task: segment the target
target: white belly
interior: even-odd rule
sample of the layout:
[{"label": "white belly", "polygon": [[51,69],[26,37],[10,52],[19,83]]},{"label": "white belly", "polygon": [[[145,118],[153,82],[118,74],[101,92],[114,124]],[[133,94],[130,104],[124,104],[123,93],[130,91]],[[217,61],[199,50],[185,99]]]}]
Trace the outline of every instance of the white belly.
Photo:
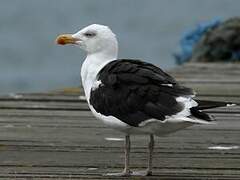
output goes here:
[{"label": "white belly", "polygon": [[109,127],[117,130],[127,134],[155,134],[153,135],[161,136],[172,133],[190,126],[194,124],[196,124],[192,122],[185,119],[187,118],[179,119],[167,119],[163,121],[152,119],[149,121],[143,124],[138,127],[133,127],[112,116],[105,116],[99,113],[98,114],[90,104],[89,106],[93,114],[96,118],[100,120],[106,125]]}]

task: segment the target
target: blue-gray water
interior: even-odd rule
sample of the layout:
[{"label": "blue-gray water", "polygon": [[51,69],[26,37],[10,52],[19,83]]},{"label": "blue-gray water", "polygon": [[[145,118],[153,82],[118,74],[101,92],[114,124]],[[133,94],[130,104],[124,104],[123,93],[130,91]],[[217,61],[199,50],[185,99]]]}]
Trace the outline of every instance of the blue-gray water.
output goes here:
[{"label": "blue-gray water", "polygon": [[183,32],[200,22],[215,18],[226,18],[239,15],[240,1],[234,0],[125,0],[19,0],[1,0],[0,5],[0,93],[21,92],[39,92],[57,89],[64,87],[80,85],[80,67],[85,55],[82,51],[74,47],[69,46],[61,47],[54,44],[55,37],[59,34],[75,32],[85,26],[94,23],[109,25],[118,37],[120,48],[119,57],[124,58],[139,58],[156,64],[165,69],[174,67],[175,63],[171,53],[175,50],[178,41]]}]

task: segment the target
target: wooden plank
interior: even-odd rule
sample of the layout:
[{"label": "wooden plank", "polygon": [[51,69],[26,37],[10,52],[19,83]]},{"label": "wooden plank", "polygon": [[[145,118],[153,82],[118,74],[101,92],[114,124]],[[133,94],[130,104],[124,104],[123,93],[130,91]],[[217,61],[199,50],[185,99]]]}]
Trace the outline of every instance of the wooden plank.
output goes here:
[{"label": "wooden plank", "polygon": [[62,93],[55,93],[57,94],[49,93],[35,93],[31,94],[17,93],[10,93],[12,94],[0,96],[0,101],[24,101],[43,102],[49,101],[58,102],[64,101],[73,102],[77,102],[82,101],[80,102],[85,102],[85,98],[83,101],[81,97],[83,95],[75,94],[71,94],[65,95]]},{"label": "wooden plank", "polygon": [[179,80],[183,85],[193,88],[198,94],[211,95],[215,95],[240,96],[240,67],[239,63],[187,63],[169,72],[173,75],[173,76]]},{"label": "wooden plank", "polygon": [[[0,97],[0,179],[122,179],[118,177],[108,177],[102,176],[103,173],[121,171],[123,166],[123,135],[106,127],[99,121],[94,118],[88,108],[86,102],[83,98],[82,89],[76,88],[71,88],[47,93],[21,94],[10,94]],[[228,108],[219,108],[206,110],[217,118],[216,124],[194,126],[170,135],[166,137],[156,138],[156,147],[154,157],[154,176],[147,178],[148,179],[240,179],[240,138],[239,134],[240,120],[240,106]],[[198,98],[208,100],[219,100],[239,102],[240,98],[240,64],[214,64],[191,63],[178,68],[171,72],[184,85],[194,88],[199,94]],[[136,170],[143,170],[146,165],[146,156],[148,137],[144,136],[132,136],[131,167]],[[228,150],[218,150],[218,146],[233,148]],[[118,138],[117,142],[108,138]]]},{"label": "wooden plank", "polygon": [[39,102],[27,101],[17,101],[19,102],[11,101],[2,101],[0,104],[0,109],[24,109],[28,110],[32,109],[43,110],[76,110],[80,111],[85,110],[89,110],[89,108],[87,104],[79,101],[73,102],[58,102],[58,103],[50,101],[49,102],[43,101]]}]

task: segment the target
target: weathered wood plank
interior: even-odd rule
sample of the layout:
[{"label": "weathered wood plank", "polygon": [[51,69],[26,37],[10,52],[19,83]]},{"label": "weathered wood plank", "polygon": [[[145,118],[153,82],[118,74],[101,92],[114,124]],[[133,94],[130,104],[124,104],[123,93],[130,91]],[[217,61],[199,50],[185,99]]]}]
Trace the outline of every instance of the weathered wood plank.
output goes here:
[{"label": "weathered wood plank", "polygon": [[8,100],[10,101],[2,101],[0,104],[0,109],[24,109],[28,110],[32,109],[43,110],[76,110],[80,111],[85,110],[89,110],[88,106],[85,102],[83,103],[79,101],[73,102],[64,102],[58,101],[58,103],[51,101],[46,102],[46,101],[37,102],[33,101],[18,101],[18,102]]},{"label": "weathered wood plank", "polygon": [[[56,91],[48,93],[20,94],[11,94],[0,97],[0,179],[122,179],[128,179],[116,177],[105,177],[101,174],[111,171],[121,171],[123,164],[123,135],[106,127],[92,116],[83,97],[79,98],[83,93],[82,89],[73,88],[62,91]],[[228,108],[219,108],[208,110],[217,120],[216,124],[191,127],[166,137],[156,138],[156,147],[154,157],[154,171],[156,175],[146,179],[240,179],[240,136],[239,132],[240,126],[240,106]],[[189,63],[170,72],[185,85],[194,88],[199,94],[198,98],[208,100],[219,100],[240,102],[240,64]],[[145,168],[148,136],[133,136],[131,160],[131,165],[134,169],[141,170]],[[213,149],[218,146],[233,147],[228,150]],[[107,138],[118,138],[117,142]]]}]

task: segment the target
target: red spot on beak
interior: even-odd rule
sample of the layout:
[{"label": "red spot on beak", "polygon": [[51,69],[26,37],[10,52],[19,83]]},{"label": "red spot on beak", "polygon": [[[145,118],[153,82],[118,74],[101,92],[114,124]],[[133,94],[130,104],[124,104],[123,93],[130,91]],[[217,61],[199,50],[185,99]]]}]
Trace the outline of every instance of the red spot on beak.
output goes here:
[{"label": "red spot on beak", "polygon": [[71,44],[76,44],[76,42],[80,40],[80,39],[72,37],[72,35],[70,34],[62,34],[64,35],[60,35],[56,38],[55,42],[60,45]]}]

